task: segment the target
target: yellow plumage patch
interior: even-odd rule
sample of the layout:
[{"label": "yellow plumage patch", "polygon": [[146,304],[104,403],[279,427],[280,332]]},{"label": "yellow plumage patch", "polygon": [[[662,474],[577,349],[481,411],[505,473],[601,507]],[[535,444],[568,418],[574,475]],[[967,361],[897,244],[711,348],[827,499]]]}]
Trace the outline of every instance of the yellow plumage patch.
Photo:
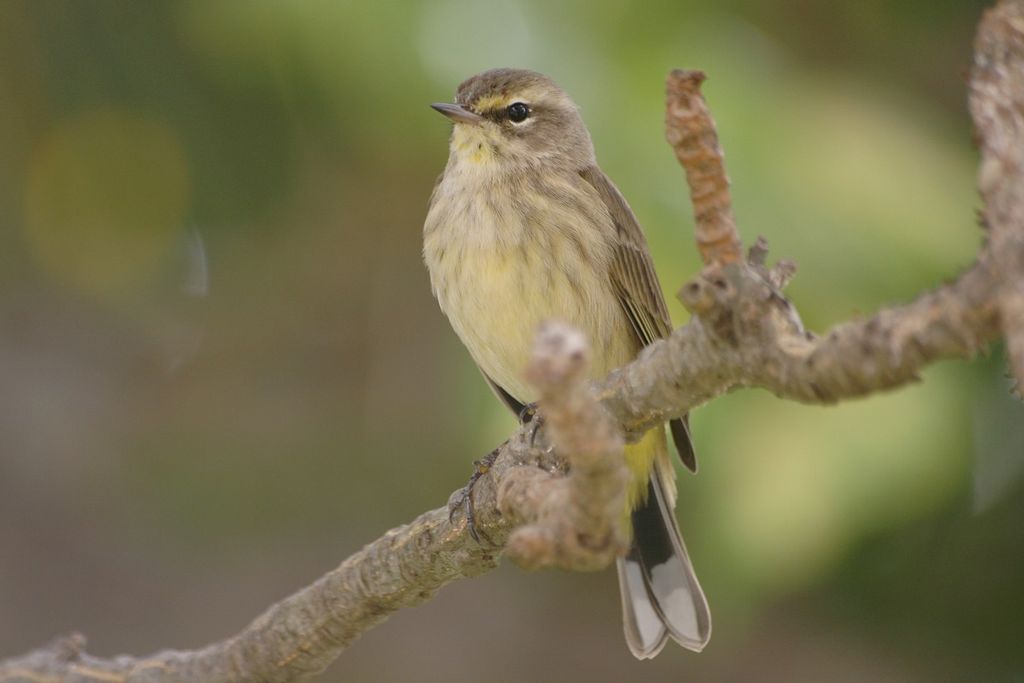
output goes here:
[{"label": "yellow plumage patch", "polygon": [[627,494],[627,511],[632,511],[645,501],[647,496],[647,483],[653,467],[667,465],[671,468],[668,456],[666,437],[663,428],[655,428],[646,433],[639,442],[627,445],[625,449],[625,460],[631,476],[631,480]]},{"label": "yellow plumage patch", "polygon": [[478,112],[486,112],[502,108],[511,103],[511,98],[506,95],[492,95],[479,98],[474,104],[474,109]]},{"label": "yellow plumage patch", "polygon": [[485,133],[479,129],[456,127],[453,132],[452,143],[452,148],[467,161],[478,165],[492,161],[494,157],[493,144],[487,137]]}]

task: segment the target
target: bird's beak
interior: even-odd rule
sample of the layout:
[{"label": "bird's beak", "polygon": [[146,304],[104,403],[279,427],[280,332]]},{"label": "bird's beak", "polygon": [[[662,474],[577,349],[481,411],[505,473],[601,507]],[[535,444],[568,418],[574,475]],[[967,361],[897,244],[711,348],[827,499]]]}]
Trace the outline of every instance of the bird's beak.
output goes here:
[{"label": "bird's beak", "polygon": [[430,106],[456,123],[478,124],[484,120],[483,117],[467,109],[460,105],[447,103],[433,103]]}]

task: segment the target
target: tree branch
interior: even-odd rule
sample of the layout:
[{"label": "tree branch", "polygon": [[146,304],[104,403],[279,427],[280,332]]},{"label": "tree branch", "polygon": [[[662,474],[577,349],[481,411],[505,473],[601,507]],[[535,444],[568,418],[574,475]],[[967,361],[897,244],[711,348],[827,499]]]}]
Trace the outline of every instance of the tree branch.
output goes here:
[{"label": "tree branch", "polygon": [[1024,374],[1024,0],[1001,0],[980,22],[969,102],[982,152],[979,180],[989,238],[974,264],[954,281],[905,305],[884,310],[869,318],[843,323],[819,338],[804,330],[795,308],[780,292],[794,272],[787,262],[765,269],[766,244],[760,239],[743,258],[716,131],[699,89],[704,74],[678,71],[668,77],[667,137],[686,172],[695,211],[697,244],[706,268],[680,291],[679,298],[693,315],[691,321],[592,388],[584,380],[588,352],[579,334],[556,325],[541,333],[528,376],[541,393],[545,427],[525,426],[498,449],[496,458],[473,491],[482,545],[470,539],[462,513],[451,520],[447,506],[423,514],[411,523],[391,530],[312,584],[268,609],[237,636],[197,651],[164,651],[148,657],[101,659],[85,654],[82,636],[69,636],[29,654],[0,663],[0,682],[145,682],[294,681],[319,673],[356,638],[397,610],[426,601],[447,583],[494,569],[502,549],[522,565],[591,569],[607,565],[624,546],[615,520],[624,494],[620,432],[630,439],[737,386],[763,387],[781,397],[808,403],[831,403],[915,382],[919,369],[941,358],[970,357],[1003,334],[1018,382]]}]

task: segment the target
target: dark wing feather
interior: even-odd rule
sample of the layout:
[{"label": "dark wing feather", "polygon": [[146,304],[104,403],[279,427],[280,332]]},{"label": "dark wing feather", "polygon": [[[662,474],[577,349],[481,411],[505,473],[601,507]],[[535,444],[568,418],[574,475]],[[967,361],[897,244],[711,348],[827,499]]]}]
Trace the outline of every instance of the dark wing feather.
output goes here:
[{"label": "dark wing feather", "polygon": [[485,373],[481,372],[490,387],[497,397],[516,415],[521,417],[526,407],[525,405],[516,399],[502,387],[495,382]]},{"label": "dark wing feather", "polygon": [[[668,335],[672,328],[667,308],[654,269],[645,237],[633,213],[621,193],[596,165],[580,170],[580,176],[595,189],[607,208],[614,222],[618,238],[617,248],[611,274],[622,306],[641,344],[645,346]],[[672,436],[682,462],[690,470],[696,473],[697,463],[689,432],[688,415],[670,421]]]}]

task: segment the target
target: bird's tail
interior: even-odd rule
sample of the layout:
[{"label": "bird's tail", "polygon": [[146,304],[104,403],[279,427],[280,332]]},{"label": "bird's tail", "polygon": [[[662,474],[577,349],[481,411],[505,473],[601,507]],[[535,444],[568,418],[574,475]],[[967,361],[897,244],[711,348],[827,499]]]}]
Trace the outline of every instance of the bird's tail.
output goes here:
[{"label": "bird's tail", "polygon": [[[639,659],[651,658],[658,654],[670,637],[688,650],[701,651],[708,642],[711,632],[711,619],[707,602],[693,569],[674,516],[674,474],[667,456],[664,434],[660,433],[656,442],[661,444],[654,454],[645,496],[639,496],[631,513],[632,543],[628,556],[618,559],[618,573],[626,639],[631,652]],[[650,441],[646,438],[629,449],[640,447],[650,448]]]}]

